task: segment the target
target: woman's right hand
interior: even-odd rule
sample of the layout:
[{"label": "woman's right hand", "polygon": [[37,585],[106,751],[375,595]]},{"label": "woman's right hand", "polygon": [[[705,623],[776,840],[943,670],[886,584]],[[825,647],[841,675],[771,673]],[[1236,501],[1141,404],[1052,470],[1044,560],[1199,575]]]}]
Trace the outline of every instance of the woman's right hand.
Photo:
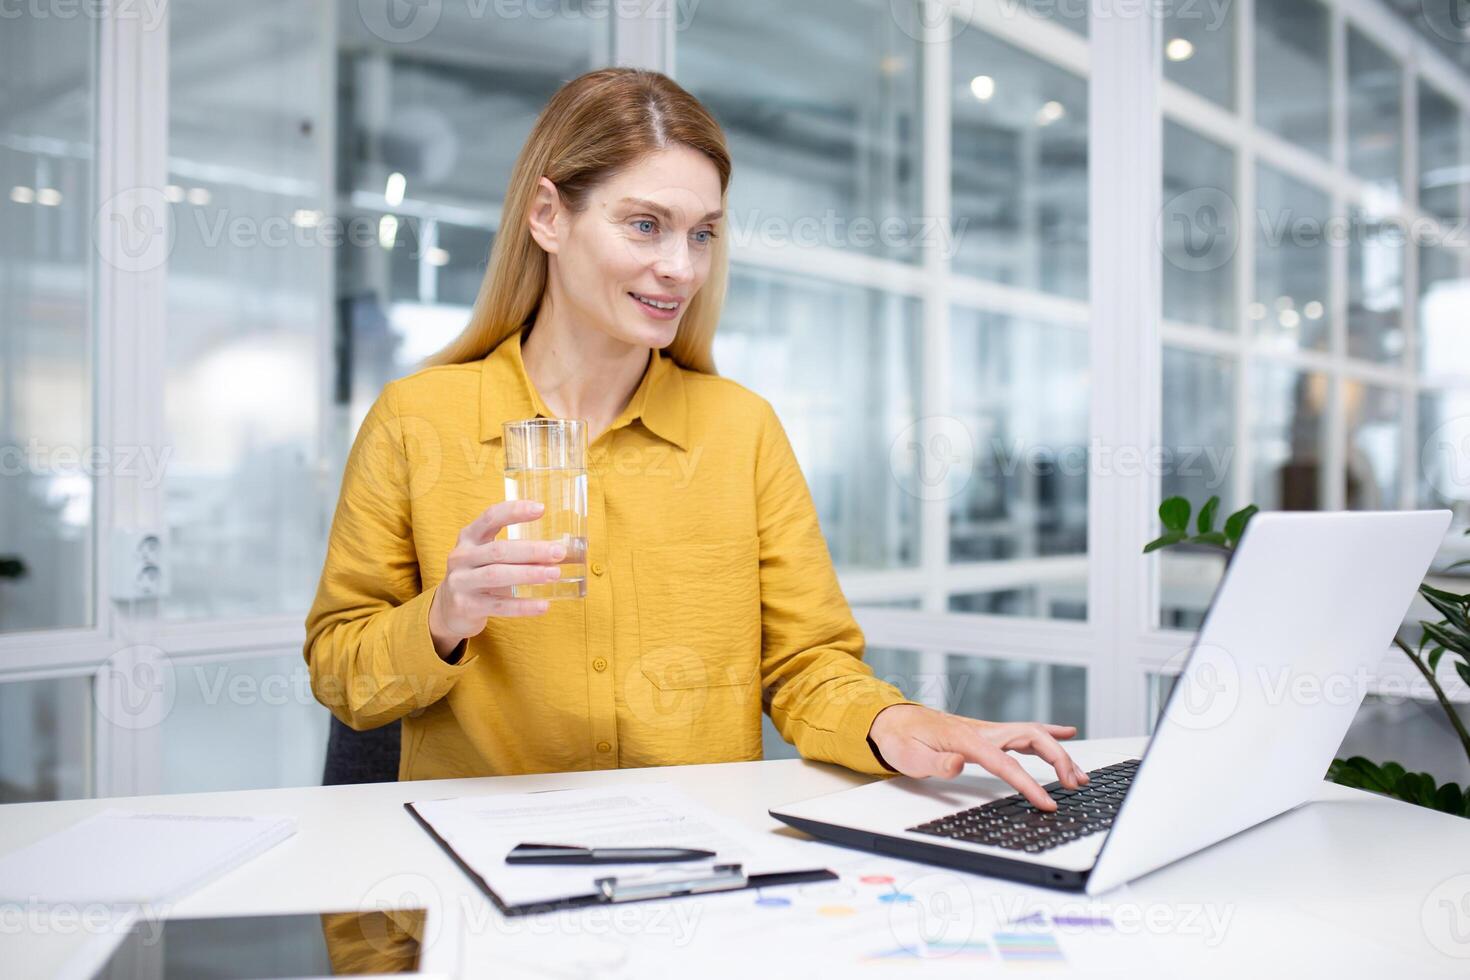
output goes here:
[{"label": "woman's right hand", "polygon": [[445,576],[434,595],[428,617],[429,628],[437,653],[446,658],[463,639],[482,633],[489,618],[538,615],[548,610],[548,600],[512,598],[511,586],[555,582],[561,575],[560,562],[565,557],[565,545],[556,541],[494,540],[499,531],[508,525],[533,521],[541,516],[545,505],[535,501],[508,501],[492,505],[459,533],[457,542],[447,559]]}]

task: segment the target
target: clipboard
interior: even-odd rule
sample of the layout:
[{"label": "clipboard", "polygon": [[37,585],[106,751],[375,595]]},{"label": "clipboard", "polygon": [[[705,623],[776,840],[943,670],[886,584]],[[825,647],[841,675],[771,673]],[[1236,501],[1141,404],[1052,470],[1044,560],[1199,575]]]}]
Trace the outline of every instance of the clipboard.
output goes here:
[{"label": "clipboard", "polygon": [[587,894],[567,896],[553,901],[513,905],[505,902],[490,885],[434,828],[417,810],[412,802],[404,802],[404,807],[416,821],[482,891],[504,916],[521,916],[574,908],[655,900],[686,896],[838,879],[839,875],[828,869],[816,869],[746,875],[739,864],[715,865],[708,875],[682,876],[676,879],[632,880],[621,881],[615,876],[603,876],[594,880],[594,891]]}]

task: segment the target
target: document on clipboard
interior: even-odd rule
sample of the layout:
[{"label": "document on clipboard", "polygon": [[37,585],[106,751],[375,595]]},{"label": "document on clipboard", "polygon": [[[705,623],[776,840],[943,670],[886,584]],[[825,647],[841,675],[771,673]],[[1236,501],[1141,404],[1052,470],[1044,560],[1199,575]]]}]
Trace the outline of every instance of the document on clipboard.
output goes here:
[{"label": "document on clipboard", "polygon": [[[796,843],[755,833],[710,810],[668,782],[492,795],[405,803],[408,811],[507,916],[610,902],[635,901],[837,878],[831,870],[812,866]],[[659,864],[531,865],[506,863],[506,857],[516,846],[532,840],[589,847],[690,847],[716,852],[712,858]]]}]

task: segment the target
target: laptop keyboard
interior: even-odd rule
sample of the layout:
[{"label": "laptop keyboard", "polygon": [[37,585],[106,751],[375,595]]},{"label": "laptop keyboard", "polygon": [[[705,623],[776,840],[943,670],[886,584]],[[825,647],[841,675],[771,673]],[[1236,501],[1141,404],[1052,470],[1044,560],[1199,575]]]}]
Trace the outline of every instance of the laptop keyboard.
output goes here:
[{"label": "laptop keyboard", "polygon": [[1042,786],[1059,806],[1055,812],[1042,812],[1020,795],[1016,794],[909,828],[909,831],[1031,853],[1043,852],[1110,827],[1139,764],[1139,760],[1129,760],[1088,772],[1090,782],[1076,790],[1065,789],[1058,781]]}]

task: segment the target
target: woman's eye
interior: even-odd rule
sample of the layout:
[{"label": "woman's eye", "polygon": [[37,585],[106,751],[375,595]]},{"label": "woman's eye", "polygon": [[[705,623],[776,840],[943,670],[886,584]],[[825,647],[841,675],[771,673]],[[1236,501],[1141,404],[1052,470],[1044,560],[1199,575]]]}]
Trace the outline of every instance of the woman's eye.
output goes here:
[{"label": "woman's eye", "polygon": [[708,244],[716,237],[717,237],[713,231],[709,229],[705,229],[694,233],[698,236],[703,236],[698,239],[699,244]]},{"label": "woman's eye", "polygon": [[636,228],[637,227],[645,225],[650,226],[646,229],[638,228],[645,233],[651,234],[653,232],[655,223],[650,219],[636,219],[634,222]]}]

